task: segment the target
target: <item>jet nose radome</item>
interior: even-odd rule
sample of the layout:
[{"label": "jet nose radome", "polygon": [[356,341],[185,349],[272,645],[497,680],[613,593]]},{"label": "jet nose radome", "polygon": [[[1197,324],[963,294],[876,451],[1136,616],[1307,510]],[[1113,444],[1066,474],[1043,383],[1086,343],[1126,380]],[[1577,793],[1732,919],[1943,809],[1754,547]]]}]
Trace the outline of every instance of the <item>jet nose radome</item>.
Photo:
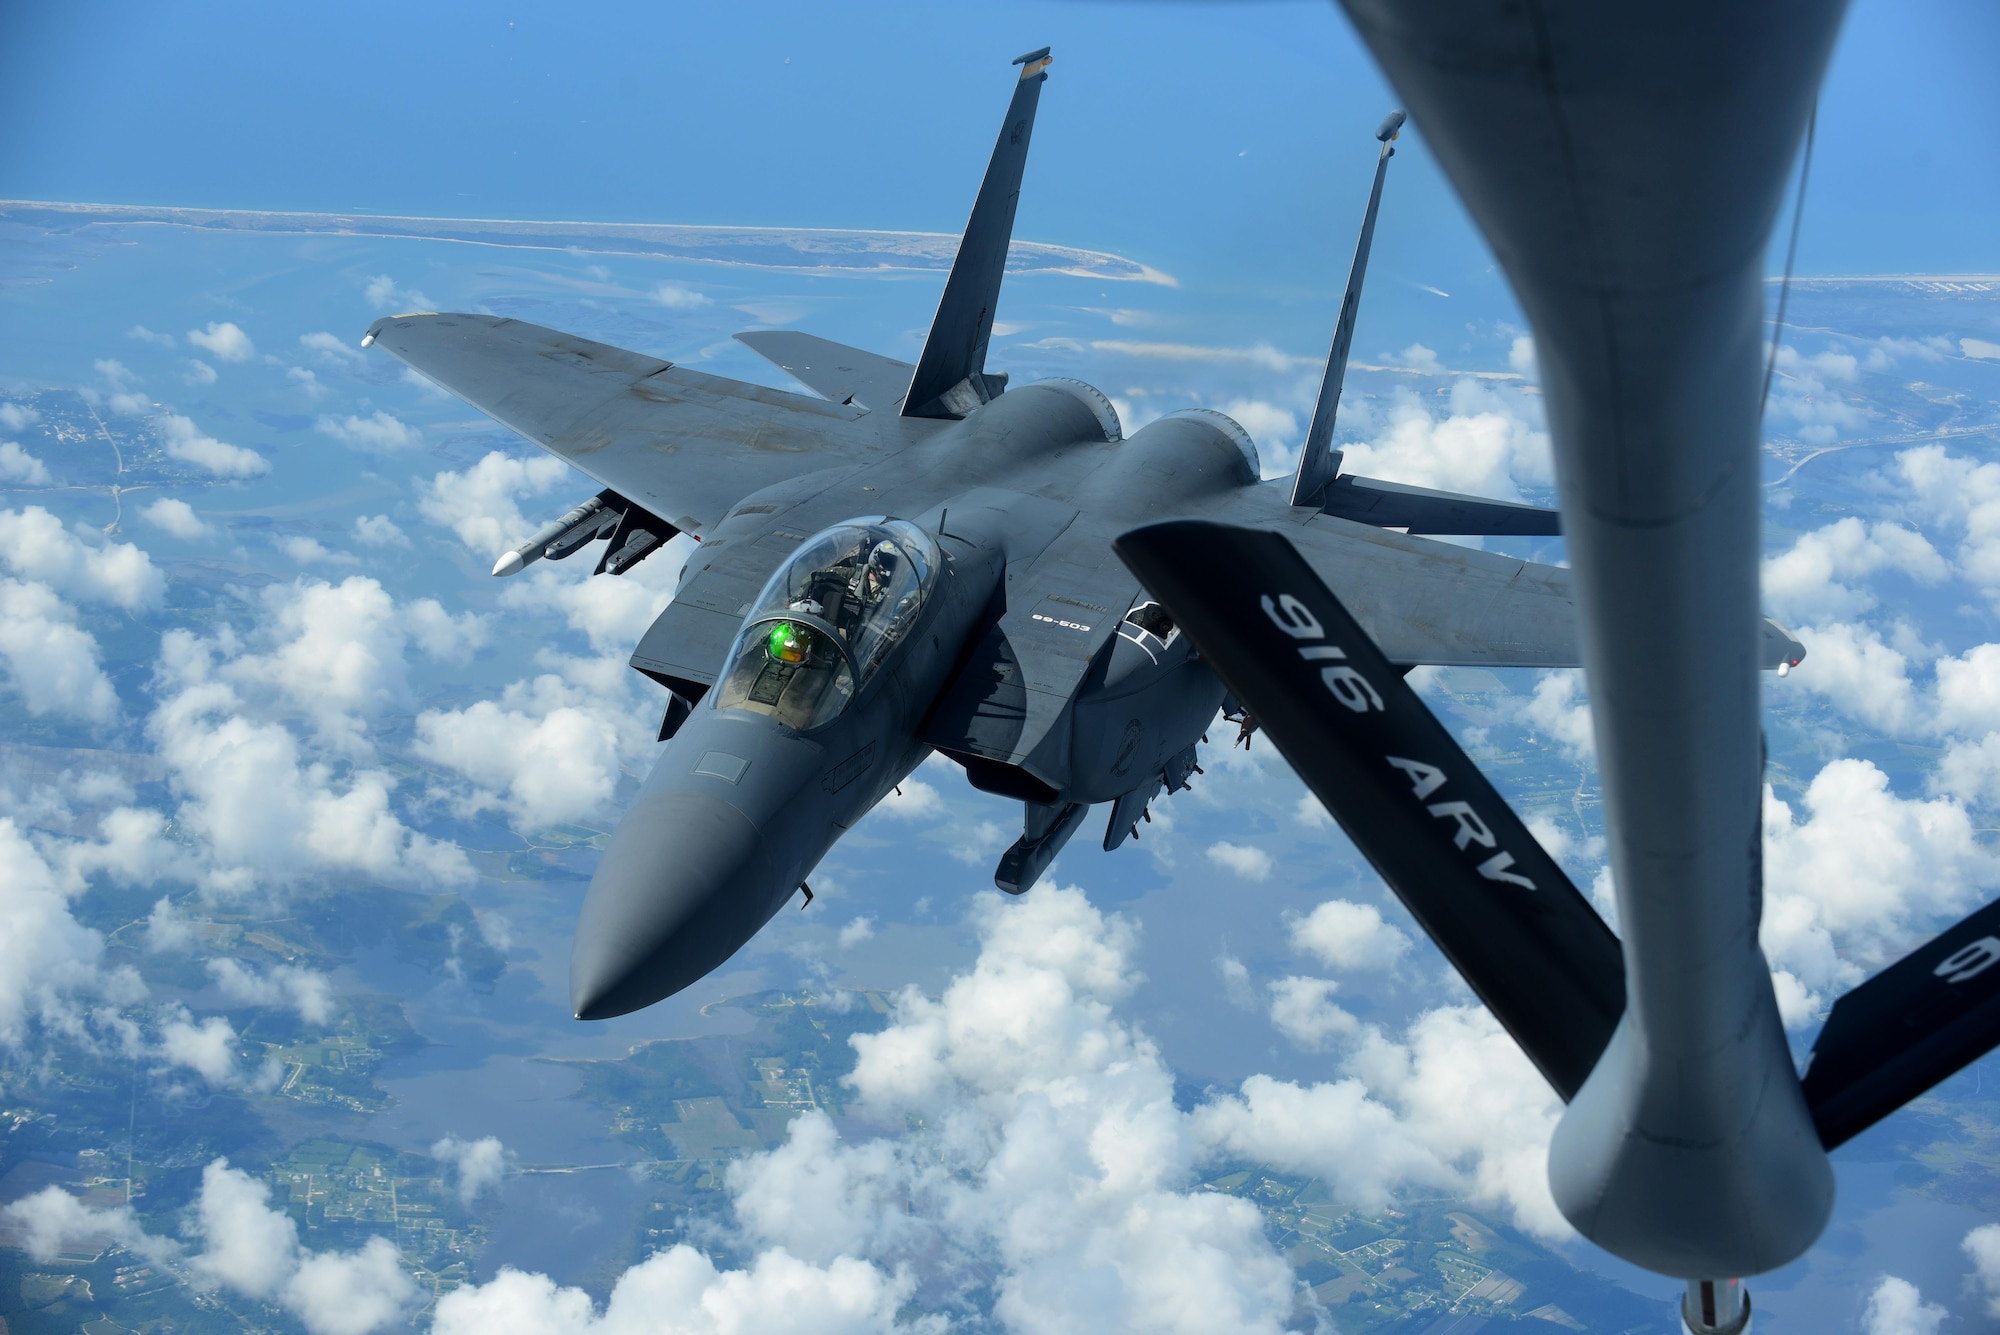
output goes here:
[{"label": "jet nose radome", "polygon": [[706,792],[670,789],[643,794],[615,831],[595,873],[580,916],[572,955],[571,992],[574,1015],[583,1020],[606,1019],[644,1008],[690,985],[726,960],[770,918],[784,898],[757,826],[734,805]]}]

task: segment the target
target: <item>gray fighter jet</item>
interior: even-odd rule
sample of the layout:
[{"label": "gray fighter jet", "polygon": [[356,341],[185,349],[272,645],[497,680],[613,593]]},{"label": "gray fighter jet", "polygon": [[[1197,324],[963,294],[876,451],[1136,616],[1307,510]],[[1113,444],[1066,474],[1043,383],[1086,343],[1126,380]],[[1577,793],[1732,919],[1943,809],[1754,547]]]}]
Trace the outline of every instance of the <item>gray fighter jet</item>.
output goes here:
[{"label": "gray fighter jet", "polygon": [[[1384,122],[1375,179],[1320,398],[1295,477],[1263,481],[1256,444],[1234,420],[1204,409],[1174,413],[1125,438],[1110,401],[1087,384],[1059,378],[1013,387],[985,363],[1036,108],[1050,59],[1046,48],[1024,56],[998,140],[921,356],[915,366],[797,332],[751,332],[738,337],[814,392],[814,397],[742,383],[513,320],[473,314],[408,314],[378,321],[364,338],[592,478],[605,489],[499,560],[496,576],[606,540],[597,571],[617,576],[682,532],[698,540],[673,601],[641,640],[631,664],[666,690],[661,757],[601,858],[578,925],[570,976],[575,1015],[589,1020],[629,1013],[683,989],[723,963],[793,897],[834,843],[934,749],[959,763],[974,787],[1022,803],[1023,833],[1001,859],[995,881],[1015,893],[1031,887],[1097,804],[1110,804],[1104,848],[1132,839],[1151,801],[1197,774],[1197,745],[1219,711],[1240,713],[1209,664],[1111,549],[1121,532],[1179,516],[1284,534],[1343,599],[1391,663],[1558,667],[1581,661],[1570,572],[1428,539],[1422,533],[1555,535],[1554,511],[1344,475],[1331,433],[1372,230],[1401,113]],[[1767,622],[1757,655],[1766,668],[1795,663],[1804,650]]]}]

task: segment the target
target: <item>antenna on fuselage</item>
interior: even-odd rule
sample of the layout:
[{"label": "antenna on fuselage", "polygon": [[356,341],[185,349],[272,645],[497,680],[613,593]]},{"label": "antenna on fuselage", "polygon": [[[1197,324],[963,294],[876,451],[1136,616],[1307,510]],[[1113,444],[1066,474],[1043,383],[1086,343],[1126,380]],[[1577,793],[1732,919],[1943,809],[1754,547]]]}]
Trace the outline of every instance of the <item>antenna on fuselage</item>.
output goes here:
[{"label": "antenna on fuselage", "polygon": [[1291,499],[1292,506],[1317,505],[1323,492],[1339,473],[1342,454],[1331,449],[1332,435],[1358,312],[1358,307],[1389,159],[1394,155],[1394,144],[1407,115],[1400,109],[1391,112],[1379,126],[1375,136],[1382,144],[1374,174],[1373,184],[1340,310],[1333,341],[1311,423],[1303,442]]},{"label": "antenna on fuselage", "polygon": [[904,401],[902,416],[960,419],[1001,392],[1007,377],[985,373],[984,364],[1006,261],[1041,86],[1052,58],[1046,46],[1013,61],[1023,67],[922,353]]}]

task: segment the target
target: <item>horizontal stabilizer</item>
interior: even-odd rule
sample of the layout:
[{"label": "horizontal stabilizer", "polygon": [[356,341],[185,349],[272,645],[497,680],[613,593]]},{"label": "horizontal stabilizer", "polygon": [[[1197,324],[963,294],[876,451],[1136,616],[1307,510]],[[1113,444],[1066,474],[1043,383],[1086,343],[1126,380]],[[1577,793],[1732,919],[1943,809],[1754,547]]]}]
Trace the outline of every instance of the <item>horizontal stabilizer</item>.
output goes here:
[{"label": "horizontal stabilizer", "polygon": [[736,333],[735,338],[827,400],[839,404],[850,403],[873,411],[898,412],[915,368],[910,364],[797,331],[759,330]]},{"label": "horizontal stabilizer", "polygon": [[2000,1045],[2000,901],[1986,906],[1886,970],[1837,999],[1815,1044],[1802,1085],[1824,1147],[1833,1149]]},{"label": "horizontal stabilizer", "polygon": [[1560,530],[1558,511],[1350,475],[1340,475],[1320,492],[1320,509],[1329,515],[1382,527],[1402,528],[1413,534],[1516,536],[1559,536]]},{"label": "horizontal stabilizer", "polygon": [[1340,588],[1345,606],[1391,661],[1399,665],[1574,667],[1582,663],[1571,571],[1328,516],[1314,516],[1306,525],[1287,525],[1284,534],[1328,586]]},{"label": "horizontal stabilizer", "polygon": [[1473,989],[1565,1100],[1573,1096],[1600,1057],[1624,1009],[1625,991],[1621,949],[1615,936],[1347,610],[1283,535],[1184,519],[1147,526],[1119,537],[1115,550],[1195,642],[1223,680]]}]

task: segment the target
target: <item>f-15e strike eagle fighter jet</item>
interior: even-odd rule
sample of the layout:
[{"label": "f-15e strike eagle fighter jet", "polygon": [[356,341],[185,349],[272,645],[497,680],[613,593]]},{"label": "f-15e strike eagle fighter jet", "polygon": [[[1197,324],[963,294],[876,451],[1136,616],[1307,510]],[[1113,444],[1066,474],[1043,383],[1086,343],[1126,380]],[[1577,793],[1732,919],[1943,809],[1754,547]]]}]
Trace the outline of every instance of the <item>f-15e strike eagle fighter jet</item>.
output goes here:
[{"label": "f-15e strike eagle fighter jet", "polygon": [[[496,575],[609,538],[597,570],[616,576],[679,532],[700,540],[674,600],[639,644],[632,665],[667,689],[663,754],[600,862],[576,936],[571,995],[579,1018],[619,1015],[673,994],[725,961],[791,897],[836,840],[933,749],[960,763],[976,788],[1022,801],[1025,827],[995,876],[1014,892],[1030,887],[1096,804],[1110,803],[1105,848],[1124,842],[1160,789],[1184,786],[1217,708],[1252,711],[1570,1106],[1550,1156],[1556,1199],[1579,1230],[1622,1257],[1690,1282],[1683,1315],[1691,1331],[1740,1335],[1750,1314],[1738,1277],[1786,1263],[1812,1244],[1831,1208],[1827,1151],[1994,1045],[2000,1025],[2000,904],[1980,911],[1837,1003],[1802,1080],[1793,1068],[1756,935],[1760,906],[1757,669],[1795,666],[1805,649],[1756,612],[1759,256],[1841,9],[1823,0],[1787,0],[1748,12],[1711,0],[1604,7],[1581,0],[1344,0],[1500,257],[1537,331],[1574,573],[1431,541],[1420,534],[1554,534],[1554,512],[1342,475],[1331,432],[1382,182],[1402,115],[1391,116],[1320,395],[1294,478],[1262,482],[1254,442],[1220,413],[1178,412],[1126,438],[1105,396],[1068,379],[1014,387],[984,365],[1047,50],[1028,55],[919,364],[912,366],[796,332],[739,335],[818,396],[769,391],[502,318],[419,314],[378,321],[365,338],[594,478],[605,489],[500,561]],[[1564,666],[1589,669],[1623,939],[1612,935],[1398,675],[1414,664]]]},{"label": "f-15e strike eagle fighter jet", "polygon": [[[1172,413],[1125,438],[1110,402],[1091,386],[1062,378],[1014,387],[985,364],[1035,113],[1050,58],[1046,48],[1021,57],[1009,107],[931,329],[916,366],[791,331],[738,336],[817,394],[813,397],[741,383],[509,319],[469,314],[409,314],[377,321],[364,339],[587,474],[605,489],[500,560],[497,575],[607,539],[597,570],[615,577],[680,532],[699,540],[673,600],[637,645],[631,664],[666,689],[662,755],[604,852],[581,912],[570,973],[575,1015],[594,1020],[638,1010],[688,986],[728,959],[794,895],[835,842],[934,749],[961,764],[974,787],[1021,802],[1024,828],[995,873],[1003,890],[1026,891],[1098,804],[1109,804],[1106,850],[1133,836],[1150,800],[1189,782],[1199,741],[1229,697],[1207,662],[1111,549],[1117,535],[1149,522],[1184,516],[1283,533],[1333,585],[1394,663],[1559,666],[1580,662],[1570,572],[1414,536],[1421,534],[1556,534],[1555,512],[1342,475],[1331,431],[1377,205],[1401,114],[1384,122],[1375,184],[1314,421],[1295,478],[1263,481],[1254,441],[1234,420],[1206,409]],[[1766,667],[1794,660],[1804,651],[1772,626],[1760,646]]]}]

